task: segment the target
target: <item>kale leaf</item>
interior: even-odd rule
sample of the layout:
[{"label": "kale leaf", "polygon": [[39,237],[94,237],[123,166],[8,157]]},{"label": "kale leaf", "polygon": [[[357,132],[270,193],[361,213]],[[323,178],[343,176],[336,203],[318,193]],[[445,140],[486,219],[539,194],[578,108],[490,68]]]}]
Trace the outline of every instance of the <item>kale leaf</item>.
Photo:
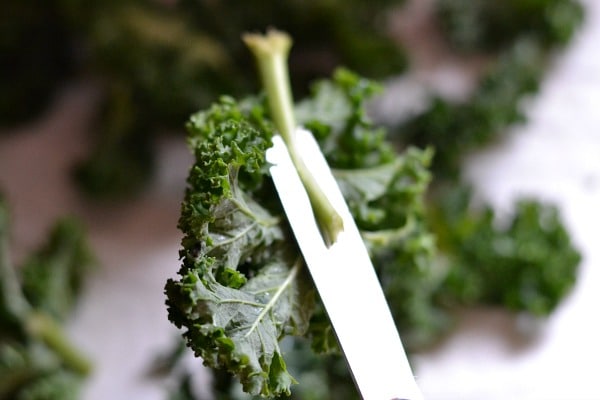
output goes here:
[{"label": "kale leaf", "polygon": [[[295,380],[288,371],[279,342],[290,335],[310,337],[314,349],[321,352],[335,351],[337,347],[330,324],[319,303],[269,177],[264,155],[273,133],[273,124],[262,96],[238,102],[225,96],[209,109],[193,115],[188,124],[189,144],[197,159],[190,172],[179,224],[184,235],[181,252],[182,264],[178,277],[166,283],[167,305],[171,321],[182,329],[188,345],[210,366],[237,375],[247,393],[269,397],[288,395]],[[393,264],[378,268],[384,285],[405,268],[427,268],[433,242],[425,227],[422,196],[430,177],[426,168],[432,152],[412,149],[403,154],[396,153],[380,128],[375,127],[365,114],[365,103],[375,92],[376,85],[346,70],[338,70],[332,79],[315,84],[312,96],[296,105],[299,122],[314,129],[330,163],[336,167],[333,172],[350,204],[368,246],[382,260],[393,255]],[[337,112],[320,111],[320,104],[331,104]],[[343,144],[335,151],[336,143]]]},{"label": "kale leaf", "polygon": [[95,260],[86,242],[85,232],[80,222],[73,217],[66,217],[57,221],[51,229],[47,243],[35,253],[31,254],[20,268],[23,292],[30,304],[37,309],[43,310],[57,319],[64,320],[72,310]]},{"label": "kale leaf", "polygon": [[84,274],[88,271],[93,259],[84,236],[84,231],[80,224],[71,218],[58,221],[52,229],[48,242],[26,260],[22,267],[14,268],[9,253],[9,227],[8,208],[4,199],[0,197],[0,397],[21,400],[41,400],[76,399],[85,377],[90,371],[90,362],[71,342],[64,331],[62,325],[72,308],[82,286]]},{"label": "kale leaf", "polygon": [[284,222],[281,209],[271,200],[261,204],[256,197],[261,193],[276,196],[265,179],[268,172],[265,156],[272,134],[271,125],[262,121],[261,103],[245,108],[228,98],[224,98],[206,112],[195,114],[188,124],[190,143],[197,160],[191,169],[179,225],[185,236],[183,240],[181,279],[168,281],[166,288],[170,318],[179,327],[186,327],[185,336],[190,347],[209,365],[239,374],[247,392],[269,396],[288,392],[293,379],[287,372],[278,341],[286,334],[302,334],[306,329],[312,301],[312,288],[306,282],[302,260]]},{"label": "kale leaf", "polygon": [[554,206],[529,199],[522,199],[516,204],[514,212],[507,220],[499,221],[493,209],[488,206],[473,210],[470,191],[465,187],[446,193],[445,200],[432,209],[432,225],[438,239],[439,250],[447,257],[448,273],[437,295],[438,301],[453,306],[490,305],[538,316],[546,316],[554,310],[561,300],[574,286],[581,257],[571,242],[567,231],[560,221],[558,209]]}]

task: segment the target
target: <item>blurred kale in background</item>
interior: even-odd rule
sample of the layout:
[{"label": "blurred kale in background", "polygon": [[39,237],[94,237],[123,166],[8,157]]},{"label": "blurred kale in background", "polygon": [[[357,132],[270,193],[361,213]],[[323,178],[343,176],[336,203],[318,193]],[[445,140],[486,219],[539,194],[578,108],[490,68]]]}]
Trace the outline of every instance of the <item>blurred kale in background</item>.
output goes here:
[{"label": "blurred kale in background", "polygon": [[156,133],[167,130],[182,131],[182,124],[188,115],[223,93],[239,96],[257,88],[254,65],[240,38],[241,32],[262,31],[268,26],[275,26],[290,33],[295,39],[292,72],[294,88],[299,93],[305,93],[311,80],[329,75],[336,66],[344,65],[374,79],[400,73],[406,67],[406,56],[387,31],[386,10],[403,2],[399,0],[360,1],[318,0],[309,2],[297,0],[283,2],[275,0],[221,1],[183,0],[174,2],[143,0],[104,1],[52,0],[39,7],[34,0],[20,2],[5,2],[1,5],[3,58],[3,85],[11,89],[2,94],[0,124],[33,117],[47,103],[63,79],[71,77],[73,73],[90,75],[100,83],[104,92],[96,125],[95,144],[88,159],[77,167],[76,178],[81,187],[94,198],[133,194],[144,186],[152,175],[154,155],[153,145]]},{"label": "blurred kale in background", "polygon": [[505,309],[541,317],[548,316],[575,285],[581,254],[573,247],[568,233],[562,224],[556,207],[530,199],[518,200],[512,215],[500,220],[491,207],[483,206],[472,209],[470,189],[459,187],[447,192],[445,200],[430,208],[431,226],[436,235],[438,251],[443,255],[443,263],[448,273],[435,297],[437,302],[447,307],[499,306]]},{"label": "blurred kale in background", "polygon": [[478,57],[485,60],[475,89],[466,100],[454,101],[434,94],[428,109],[394,127],[394,134],[401,143],[422,146],[432,146],[437,150],[433,166],[434,177],[456,179],[460,175],[461,161],[466,155],[496,140],[513,124],[525,122],[522,106],[523,99],[536,93],[554,53],[567,44],[583,21],[584,10],[578,1],[571,0],[437,0],[435,4],[435,14],[440,31],[450,49],[465,57]]},{"label": "blurred kale in background", "polygon": [[71,342],[63,328],[75,305],[93,260],[82,226],[76,219],[66,218],[57,221],[50,231],[47,243],[27,257],[21,266],[15,267],[9,252],[10,238],[8,205],[0,195],[0,398],[20,400],[77,400],[86,376],[90,373],[91,366],[89,362]]}]

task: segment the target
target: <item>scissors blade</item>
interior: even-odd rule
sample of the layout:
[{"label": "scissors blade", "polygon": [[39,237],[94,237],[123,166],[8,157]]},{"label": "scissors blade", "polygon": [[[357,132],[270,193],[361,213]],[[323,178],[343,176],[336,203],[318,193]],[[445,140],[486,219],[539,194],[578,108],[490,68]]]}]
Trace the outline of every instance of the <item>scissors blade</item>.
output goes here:
[{"label": "scissors blade", "polygon": [[395,399],[422,400],[422,395],[416,383],[400,338],[366,248],[337,183],[317,143],[309,131],[298,129],[296,137],[300,154],[333,205],[343,219],[344,231],[340,233],[335,243],[329,248],[325,245],[314,217],[309,199],[281,137],[273,137],[273,145],[267,152],[267,160],[272,164],[270,171],[288,220],[331,322],[359,392],[364,400],[391,400]]}]

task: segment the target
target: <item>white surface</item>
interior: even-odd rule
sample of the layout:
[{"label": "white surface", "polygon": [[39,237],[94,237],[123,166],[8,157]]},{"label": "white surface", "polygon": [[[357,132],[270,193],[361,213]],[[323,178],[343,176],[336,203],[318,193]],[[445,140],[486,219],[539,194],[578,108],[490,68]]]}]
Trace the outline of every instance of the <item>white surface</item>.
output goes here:
[{"label": "white surface", "polygon": [[[587,0],[587,20],[579,35],[550,71],[539,95],[529,107],[530,124],[515,128],[505,142],[470,159],[468,177],[477,184],[478,194],[508,213],[513,199],[524,194],[541,197],[557,203],[577,245],[583,253],[580,278],[573,293],[530,341],[524,341],[513,320],[501,313],[472,312],[464,316],[463,324],[434,352],[417,356],[416,363],[418,379],[427,400],[573,400],[600,399],[600,386],[596,380],[600,330],[596,307],[600,302],[600,185],[600,2]],[[0,137],[0,185],[9,198],[13,210],[15,258],[39,242],[50,222],[67,211],[82,216],[88,224],[92,243],[99,256],[101,267],[92,278],[70,330],[75,339],[96,361],[96,369],[85,394],[85,400],[164,399],[161,389],[145,380],[143,374],[156,353],[168,347],[175,332],[166,319],[162,287],[167,277],[174,275],[179,267],[177,256],[180,238],[176,224],[189,157],[182,141],[164,143],[162,150],[158,184],[137,202],[109,207],[92,207],[77,195],[68,180],[69,165],[85,151],[90,109],[95,99],[95,92],[84,85],[67,89],[51,111],[37,123],[22,128],[19,135]]]}]

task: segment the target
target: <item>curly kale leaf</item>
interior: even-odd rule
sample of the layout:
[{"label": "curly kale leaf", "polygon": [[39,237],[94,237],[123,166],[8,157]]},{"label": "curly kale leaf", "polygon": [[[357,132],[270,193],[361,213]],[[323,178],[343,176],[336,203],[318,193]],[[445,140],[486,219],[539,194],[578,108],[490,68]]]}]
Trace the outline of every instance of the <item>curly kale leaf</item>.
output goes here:
[{"label": "curly kale leaf", "polygon": [[[302,262],[299,258],[290,270],[288,264],[278,262],[263,267],[260,272],[238,289],[220,284],[210,272],[203,272],[203,281],[193,281],[198,277],[193,274],[188,275],[179,289],[187,292],[194,302],[190,307],[195,306],[203,310],[196,309],[194,325],[186,334],[186,339],[210,367],[220,368],[224,366],[239,375],[246,391],[255,394],[268,395],[289,393],[289,386],[296,382],[287,371],[278,342],[281,335],[295,333],[298,328],[303,329],[306,322],[301,318],[303,304],[298,299],[301,288],[298,284]],[[209,345],[208,349],[200,346]]]},{"label": "curly kale leaf", "polygon": [[[172,322],[183,329],[187,344],[211,367],[238,375],[246,392],[271,397],[289,393],[289,387],[294,381],[287,371],[279,341],[289,335],[303,335],[311,338],[313,350],[328,352],[338,349],[333,331],[322,307],[315,307],[314,288],[302,266],[302,259],[289,230],[267,170],[264,154],[272,134],[272,123],[259,99],[238,103],[229,98],[223,98],[208,110],[194,115],[188,124],[190,145],[196,156],[196,164],[191,168],[179,226],[184,233],[181,253],[183,264],[177,280],[170,280],[166,287],[169,316]],[[348,201],[367,244],[377,259],[391,265],[377,267],[384,285],[394,281],[391,276],[402,276],[411,268],[427,273],[433,243],[424,225],[423,193],[430,178],[426,168],[431,156],[431,152],[413,149],[399,156],[385,138],[384,131],[374,126],[365,113],[365,103],[376,91],[376,85],[345,70],[339,70],[331,81],[322,81],[316,85],[312,96],[296,106],[299,121],[316,133]],[[323,108],[328,102],[335,113]]]},{"label": "curly kale leaf", "polygon": [[391,162],[374,167],[344,170],[335,168],[333,172],[355,219],[359,227],[364,231],[378,231],[397,228],[405,225],[416,211],[423,212],[422,195],[426,189],[430,179],[429,171],[425,168],[430,162],[433,153],[428,150],[423,151],[415,148],[411,148]]},{"label": "curly kale leaf", "polygon": [[322,80],[313,85],[312,96],[299,103],[295,108],[295,112],[298,122],[313,132],[319,142],[323,152],[332,168],[342,169],[349,169],[373,167],[392,162],[396,158],[396,153],[390,143],[385,140],[386,134],[384,129],[375,126],[368,116],[365,106],[365,102],[374,95],[381,91],[381,87],[373,81],[361,77],[345,69],[337,69],[334,74],[332,80]]},{"label": "curly kale leaf", "polygon": [[264,178],[268,171],[264,156],[272,133],[264,122],[260,105],[244,108],[228,98],[224,98],[209,110],[194,115],[188,124],[190,144],[196,156],[196,164],[191,168],[179,226],[184,233],[180,281],[170,280],[166,287],[170,319],[179,327],[185,327],[188,345],[212,367],[225,369],[240,376],[244,389],[250,393],[271,396],[288,393],[290,385],[296,381],[287,372],[278,341],[283,335],[301,334],[306,330],[312,302],[312,286],[306,284],[302,260],[289,234],[278,205],[268,201],[259,204],[253,196],[264,195],[276,200],[276,194]]}]

